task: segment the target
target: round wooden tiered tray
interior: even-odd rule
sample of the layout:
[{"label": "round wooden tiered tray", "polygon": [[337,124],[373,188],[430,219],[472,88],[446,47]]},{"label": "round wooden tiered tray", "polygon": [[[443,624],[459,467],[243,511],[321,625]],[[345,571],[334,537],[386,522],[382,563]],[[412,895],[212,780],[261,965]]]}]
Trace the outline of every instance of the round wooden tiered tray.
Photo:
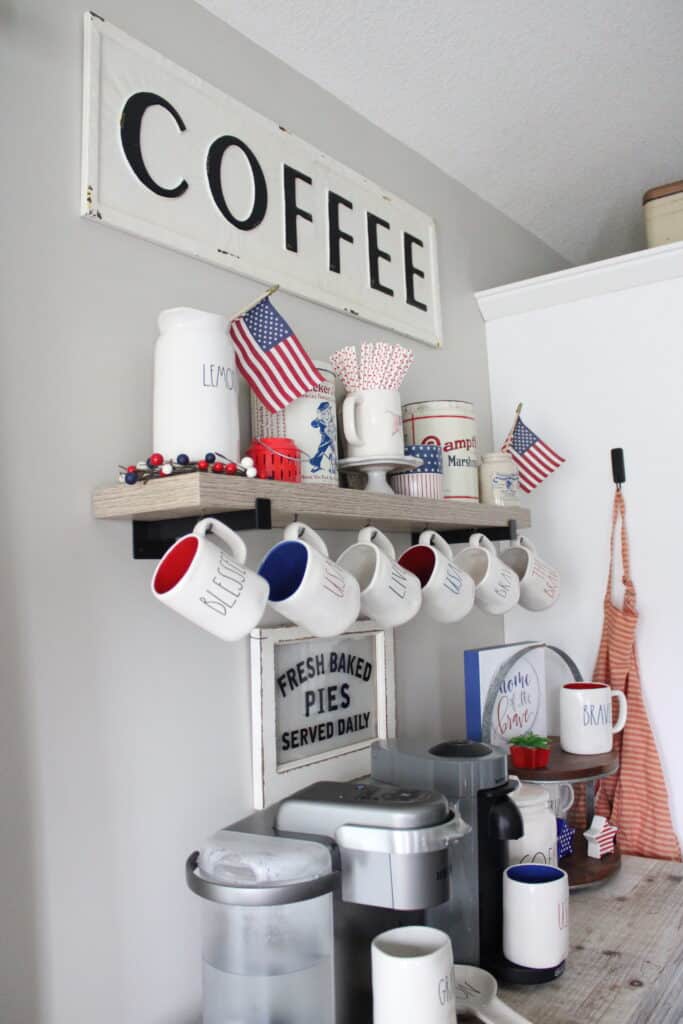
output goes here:
[{"label": "round wooden tiered tray", "polygon": [[[619,757],[614,751],[598,755],[576,755],[567,753],[560,748],[559,737],[551,737],[552,744],[548,766],[542,769],[512,769],[521,780],[542,783],[566,782],[585,785],[586,817],[585,829],[589,828],[594,812],[595,782],[599,779],[614,774],[619,768]],[[560,866],[567,871],[571,890],[603,883],[619,869],[621,858],[617,847],[613,853],[598,860],[587,856],[587,843],[578,827],[574,839],[574,853],[560,861]]]}]

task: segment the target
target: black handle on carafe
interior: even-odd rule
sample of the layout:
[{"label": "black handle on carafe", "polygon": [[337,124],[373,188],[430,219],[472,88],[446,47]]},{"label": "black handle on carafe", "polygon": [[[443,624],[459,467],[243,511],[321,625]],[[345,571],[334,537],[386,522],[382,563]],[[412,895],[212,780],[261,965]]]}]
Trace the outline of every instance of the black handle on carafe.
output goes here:
[{"label": "black handle on carafe", "polygon": [[521,838],[524,833],[522,817],[516,804],[506,795],[517,788],[517,782],[509,782],[503,786],[497,787],[494,800],[489,807],[486,825],[488,839],[503,841]]}]

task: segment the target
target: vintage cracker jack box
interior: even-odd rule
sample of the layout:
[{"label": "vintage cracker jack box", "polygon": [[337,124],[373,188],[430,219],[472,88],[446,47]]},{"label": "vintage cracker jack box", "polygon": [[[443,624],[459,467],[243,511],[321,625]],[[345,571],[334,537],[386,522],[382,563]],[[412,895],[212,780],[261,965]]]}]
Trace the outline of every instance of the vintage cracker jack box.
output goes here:
[{"label": "vintage cracker jack box", "polygon": [[[534,641],[464,651],[467,738],[501,746],[507,744],[511,738],[529,731],[542,735],[547,735],[546,686],[545,679],[545,650],[542,643],[521,655]],[[506,672],[502,672],[505,665],[516,654],[520,654]]]}]

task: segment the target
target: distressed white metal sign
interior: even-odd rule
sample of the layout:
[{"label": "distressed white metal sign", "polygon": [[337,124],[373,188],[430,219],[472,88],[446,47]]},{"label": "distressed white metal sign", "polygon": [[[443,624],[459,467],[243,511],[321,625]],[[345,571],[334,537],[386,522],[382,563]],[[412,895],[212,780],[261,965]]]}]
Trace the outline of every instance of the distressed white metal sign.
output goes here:
[{"label": "distressed white metal sign", "polygon": [[433,219],[152,50],[90,12],[85,16],[84,111],[82,178],[82,215],[264,282],[434,346],[442,344],[435,227]]},{"label": "distressed white metal sign", "polygon": [[339,637],[328,639],[313,637],[300,627],[257,629],[251,633],[252,669],[252,723],[254,802],[260,808],[310,783],[324,778],[351,779],[370,772],[370,747],[374,739],[395,735],[395,694],[392,632],[381,630],[372,622],[357,622]]}]

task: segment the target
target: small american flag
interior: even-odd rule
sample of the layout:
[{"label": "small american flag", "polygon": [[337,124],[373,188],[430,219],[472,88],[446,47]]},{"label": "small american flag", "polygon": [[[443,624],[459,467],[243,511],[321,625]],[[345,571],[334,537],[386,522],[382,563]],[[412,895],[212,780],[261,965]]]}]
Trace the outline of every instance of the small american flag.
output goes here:
[{"label": "small american flag", "polygon": [[531,491],[562,464],[565,460],[530,430],[518,416],[514,425],[502,447],[502,452],[508,452],[519,468],[520,487],[526,494]]},{"label": "small american flag", "polygon": [[230,325],[230,335],[234,343],[237,366],[251,388],[270,412],[276,413],[321,383],[323,379],[291,328],[271,303],[269,298],[265,297],[245,313],[232,321]]}]

